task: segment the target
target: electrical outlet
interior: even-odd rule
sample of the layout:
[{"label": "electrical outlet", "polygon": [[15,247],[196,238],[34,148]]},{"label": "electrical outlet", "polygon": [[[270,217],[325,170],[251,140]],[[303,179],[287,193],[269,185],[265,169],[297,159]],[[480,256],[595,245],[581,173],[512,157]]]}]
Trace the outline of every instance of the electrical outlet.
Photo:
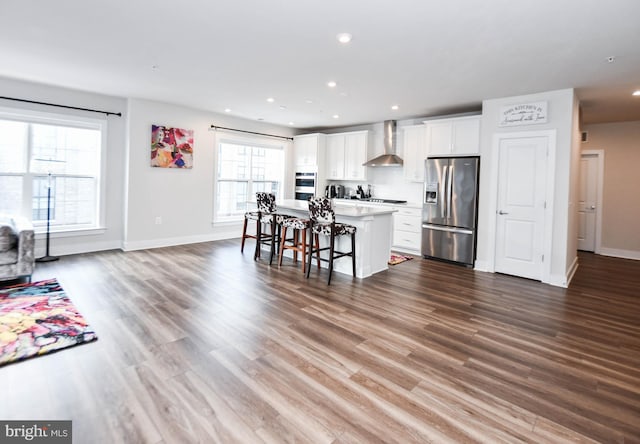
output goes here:
[{"label": "electrical outlet", "polygon": [[158,225],[162,224],[162,218],[159,216],[158,215],[155,219],[155,224]]}]

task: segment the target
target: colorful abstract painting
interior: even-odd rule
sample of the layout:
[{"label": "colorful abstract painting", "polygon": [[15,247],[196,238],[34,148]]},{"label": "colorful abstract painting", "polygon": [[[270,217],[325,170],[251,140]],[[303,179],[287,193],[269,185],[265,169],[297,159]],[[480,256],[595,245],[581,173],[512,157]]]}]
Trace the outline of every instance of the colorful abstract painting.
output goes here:
[{"label": "colorful abstract painting", "polygon": [[56,279],[0,288],[0,366],[95,340],[97,336],[66,295]]},{"label": "colorful abstract painting", "polygon": [[155,167],[170,168],[184,168],[188,169],[193,167],[193,147],[194,143],[193,130],[188,130],[156,125],[152,125],[151,154],[151,166]]}]

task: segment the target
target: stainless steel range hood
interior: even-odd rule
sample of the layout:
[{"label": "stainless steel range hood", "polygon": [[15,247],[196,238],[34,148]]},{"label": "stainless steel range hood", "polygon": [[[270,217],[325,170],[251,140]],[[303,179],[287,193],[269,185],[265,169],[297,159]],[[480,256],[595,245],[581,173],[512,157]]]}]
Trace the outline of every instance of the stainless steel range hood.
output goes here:
[{"label": "stainless steel range hood", "polygon": [[396,122],[393,120],[384,121],[384,154],[381,155],[369,160],[362,165],[366,166],[377,167],[398,166],[403,166],[403,161],[400,157],[396,155]]}]

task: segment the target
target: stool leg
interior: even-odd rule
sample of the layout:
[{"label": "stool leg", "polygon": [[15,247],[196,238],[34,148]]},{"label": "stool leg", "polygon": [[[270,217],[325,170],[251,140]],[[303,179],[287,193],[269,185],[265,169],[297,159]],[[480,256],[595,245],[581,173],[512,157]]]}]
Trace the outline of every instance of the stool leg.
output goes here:
[{"label": "stool leg", "polygon": [[302,269],[303,273],[305,272],[306,268],[306,251],[307,247],[306,238],[307,230],[306,228],[302,230],[302,239],[301,243],[302,251]]},{"label": "stool leg", "polygon": [[352,247],[351,251],[352,261],[352,265],[353,277],[356,277],[356,258],[355,243],[356,245],[355,238],[355,234],[354,232],[351,236],[351,241]]},{"label": "stool leg", "polygon": [[277,241],[279,237],[279,232],[280,228],[276,223],[276,217],[274,214],[273,219],[271,225],[271,247],[269,265],[271,265],[273,260],[274,254],[277,248]]},{"label": "stool leg", "polygon": [[299,231],[298,229],[294,229],[293,240],[294,249],[293,250],[293,261],[297,263],[298,257],[298,248],[297,250],[299,243]]},{"label": "stool leg", "polygon": [[256,233],[256,246],[254,254],[254,260],[257,260],[260,256],[261,245],[262,231],[261,233],[262,225],[261,218],[259,217],[256,223],[257,224]]},{"label": "stool leg", "polygon": [[280,267],[282,263],[283,252],[285,248],[285,244],[287,228],[285,225],[282,229],[280,244],[280,248],[278,262],[278,266]]},{"label": "stool leg", "polygon": [[310,269],[312,261],[313,250],[314,246],[313,239],[314,238],[312,229],[309,229],[309,249],[307,266],[306,273],[306,278],[309,278],[310,273]]},{"label": "stool leg", "polygon": [[332,275],[333,267],[334,256],[335,240],[335,236],[333,232],[333,228],[332,226],[332,231],[331,233],[329,243],[330,241],[329,256],[329,270],[328,285],[330,285]]},{"label": "stool leg", "polygon": [[319,271],[321,268],[320,249],[319,236],[317,233],[315,236],[316,251],[317,263],[317,267]]},{"label": "stool leg", "polygon": [[243,226],[241,244],[241,253],[243,253],[244,247],[245,245],[246,233],[248,221],[248,219],[246,216],[244,219]]}]

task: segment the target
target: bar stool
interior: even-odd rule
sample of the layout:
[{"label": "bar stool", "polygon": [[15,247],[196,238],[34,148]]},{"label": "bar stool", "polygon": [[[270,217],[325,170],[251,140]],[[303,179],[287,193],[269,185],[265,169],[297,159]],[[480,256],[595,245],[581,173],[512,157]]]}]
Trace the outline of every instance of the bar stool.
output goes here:
[{"label": "bar stool", "polygon": [[[293,250],[293,260],[297,261],[298,252],[302,253],[302,272],[306,273],[306,257],[308,250],[307,237],[309,228],[311,227],[311,221],[307,219],[293,217],[283,221],[281,225],[282,229],[280,248],[279,254],[278,265],[281,267],[284,250]],[[289,228],[293,229],[293,235],[291,239],[286,239],[287,229]],[[318,260],[318,268],[320,268],[320,261]],[[291,241],[291,244],[287,244],[286,241]],[[302,235],[302,239],[300,241],[300,234]]]},{"label": "bar stool", "polygon": [[[355,241],[356,226],[335,222],[335,213],[331,205],[331,200],[325,197],[309,198],[309,208],[311,223],[310,237],[309,258],[307,265],[307,278],[309,277],[313,252],[316,253],[318,261],[327,261],[329,265],[329,272],[328,285],[330,285],[332,274],[334,260],[346,256],[351,256],[352,260],[352,271],[354,278],[356,274]],[[351,251],[347,252],[335,251],[335,240],[337,236],[351,235]],[[329,236],[329,246],[321,248],[319,242],[319,235]],[[320,258],[320,251],[329,250],[329,258]]]},{"label": "bar stool", "polygon": [[[283,220],[294,216],[276,213],[275,195],[271,193],[261,192],[256,193],[257,210],[246,212],[244,218],[243,229],[241,243],[241,253],[244,249],[245,241],[247,238],[256,239],[256,245],[254,253],[254,261],[261,257],[261,245],[265,244],[270,245],[270,265],[272,262],[275,249],[277,249],[280,237],[280,232],[279,228]],[[256,220],[256,235],[247,233],[248,220]],[[262,233],[262,225],[267,223],[270,227],[270,234]]]}]

